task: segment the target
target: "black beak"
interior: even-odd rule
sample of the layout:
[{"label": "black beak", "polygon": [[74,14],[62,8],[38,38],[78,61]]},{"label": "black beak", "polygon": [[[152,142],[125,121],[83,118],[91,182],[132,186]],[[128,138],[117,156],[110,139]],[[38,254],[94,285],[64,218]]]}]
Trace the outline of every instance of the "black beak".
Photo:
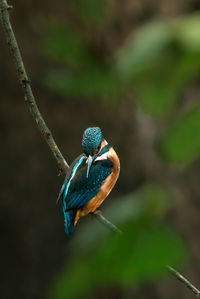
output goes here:
[{"label": "black beak", "polygon": [[94,159],[94,156],[89,155],[88,157],[88,161],[87,172],[86,176],[88,179],[90,169]]}]

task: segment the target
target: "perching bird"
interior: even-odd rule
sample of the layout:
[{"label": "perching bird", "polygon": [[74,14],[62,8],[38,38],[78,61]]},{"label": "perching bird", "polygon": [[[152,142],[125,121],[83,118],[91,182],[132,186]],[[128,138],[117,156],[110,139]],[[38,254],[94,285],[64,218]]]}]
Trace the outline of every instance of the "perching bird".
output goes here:
[{"label": "perching bird", "polygon": [[108,195],[114,186],[118,178],[120,170],[120,161],[114,149],[105,140],[99,127],[89,127],[84,132],[82,140],[82,147],[84,153],[77,157],[68,170],[57,200],[62,199],[62,204],[65,222],[65,231],[67,235],[72,234],[74,227],[81,216],[84,216],[90,213],[94,213],[104,200]]}]

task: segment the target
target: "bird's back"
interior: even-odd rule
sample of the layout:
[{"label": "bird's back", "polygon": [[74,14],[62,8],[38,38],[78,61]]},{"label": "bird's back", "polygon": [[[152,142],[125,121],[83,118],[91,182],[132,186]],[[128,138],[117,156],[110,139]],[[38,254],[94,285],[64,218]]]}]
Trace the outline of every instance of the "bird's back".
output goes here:
[{"label": "bird's back", "polygon": [[80,155],[72,164],[67,172],[65,180],[60,192],[58,199],[62,197],[63,212],[65,216],[65,229],[67,234],[71,234],[77,211],[81,209],[91,201],[98,193],[106,179],[108,178],[111,173],[113,164],[110,160],[104,160],[95,162],[90,169],[90,173],[88,177],[86,176],[87,168],[86,158],[85,155]]},{"label": "bird's back", "polygon": [[58,201],[62,197],[62,203],[65,220],[65,230],[67,234],[71,234],[75,225],[80,217],[92,212],[93,213],[101,204],[113,188],[119,175],[120,167],[119,158],[114,150],[104,138],[101,129],[98,127],[90,127],[85,130],[82,139],[82,146],[84,154],[81,155],[73,162],[68,171],[58,197]]}]

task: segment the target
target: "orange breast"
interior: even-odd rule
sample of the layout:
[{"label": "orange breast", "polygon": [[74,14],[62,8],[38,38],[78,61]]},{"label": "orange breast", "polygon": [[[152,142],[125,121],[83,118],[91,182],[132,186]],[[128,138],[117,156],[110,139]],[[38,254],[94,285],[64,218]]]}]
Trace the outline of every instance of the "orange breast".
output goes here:
[{"label": "orange breast", "polygon": [[111,191],[113,188],[119,176],[120,168],[120,162],[118,157],[116,153],[112,147],[111,147],[107,155],[108,158],[113,162],[113,166],[111,174],[108,176],[97,195],[90,200],[85,206],[78,210],[76,216],[75,220],[75,224],[76,224],[80,217],[88,214],[95,211],[102,203]]}]

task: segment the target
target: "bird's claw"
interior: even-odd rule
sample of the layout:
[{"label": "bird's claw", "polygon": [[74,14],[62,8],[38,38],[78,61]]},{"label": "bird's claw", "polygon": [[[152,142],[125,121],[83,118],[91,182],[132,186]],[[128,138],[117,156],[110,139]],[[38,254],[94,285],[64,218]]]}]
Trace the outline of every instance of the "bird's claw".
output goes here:
[{"label": "bird's claw", "polygon": [[93,212],[90,213],[94,215],[98,215],[102,214],[101,210],[96,210]]}]

